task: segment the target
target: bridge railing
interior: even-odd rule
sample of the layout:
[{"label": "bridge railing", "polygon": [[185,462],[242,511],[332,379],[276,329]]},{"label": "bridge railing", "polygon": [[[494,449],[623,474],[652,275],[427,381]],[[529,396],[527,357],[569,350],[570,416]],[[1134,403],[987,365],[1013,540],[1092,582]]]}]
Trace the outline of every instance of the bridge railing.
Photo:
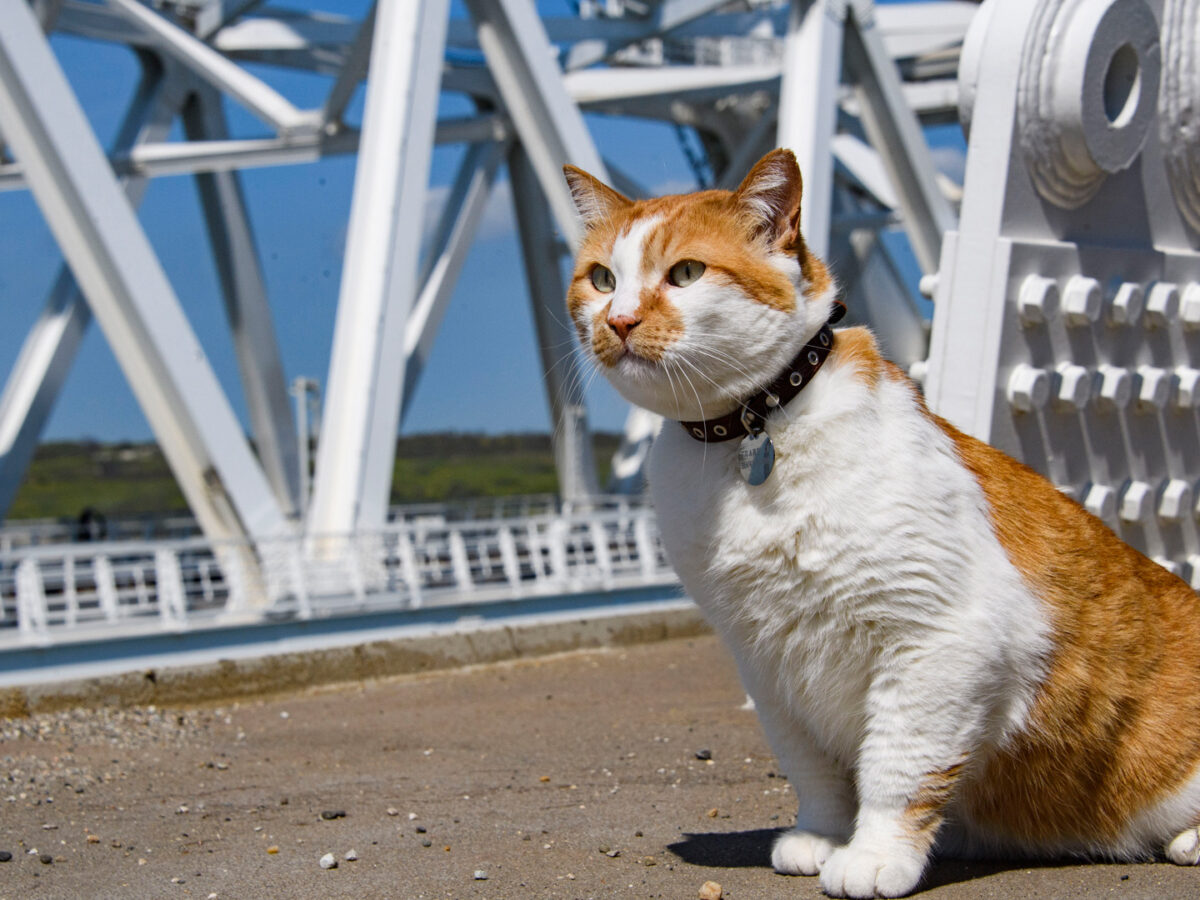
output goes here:
[{"label": "bridge railing", "polygon": [[675,577],[664,556],[651,510],[627,505],[607,510],[570,511],[508,519],[445,521],[429,515],[393,523],[381,531],[315,539],[295,537],[248,545],[210,543],[202,539],[150,542],[125,541],[30,546],[0,554],[0,647],[49,643],[163,630],[245,623],[256,619],[309,618],[345,613],[418,608],[422,606],[495,601],[550,594],[568,594],[674,582]]}]

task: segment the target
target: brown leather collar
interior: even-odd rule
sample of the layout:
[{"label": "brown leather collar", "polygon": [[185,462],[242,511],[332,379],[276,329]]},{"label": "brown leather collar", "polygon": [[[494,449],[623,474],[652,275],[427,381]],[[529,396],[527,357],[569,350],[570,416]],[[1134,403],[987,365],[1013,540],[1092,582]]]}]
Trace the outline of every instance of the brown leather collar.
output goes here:
[{"label": "brown leather collar", "polygon": [[809,382],[825,361],[834,346],[834,336],[831,326],[840,321],[847,311],[843,303],[836,302],[828,320],[774,381],[764,389],[740,404],[738,408],[726,415],[714,419],[680,422],[687,433],[696,440],[707,442],[723,442],[749,434],[756,435],[764,429],[766,416],[773,410],[790,402]]}]

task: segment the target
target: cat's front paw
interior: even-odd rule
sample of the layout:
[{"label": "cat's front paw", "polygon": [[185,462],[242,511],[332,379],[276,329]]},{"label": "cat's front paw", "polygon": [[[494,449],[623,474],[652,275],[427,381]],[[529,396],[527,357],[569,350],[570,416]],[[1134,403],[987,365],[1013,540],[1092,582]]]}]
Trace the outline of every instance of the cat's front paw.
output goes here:
[{"label": "cat's front paw", "polygon": [[900,846],[885,849],[857,846],[852,842],[847,846],[834,850],[820,869],[821,888],[830,896],[855,898],[898,897],[906,896],[915,889],[923,873],[925,861],[924,856]]},{"label": "cat's front paw", "polygon": [[776,872],[785,875],[816,875],[834,850],[835,846],[829,839],[812,833],[798,830],[783,834],[775,842],[772,853],[772,864]]}]

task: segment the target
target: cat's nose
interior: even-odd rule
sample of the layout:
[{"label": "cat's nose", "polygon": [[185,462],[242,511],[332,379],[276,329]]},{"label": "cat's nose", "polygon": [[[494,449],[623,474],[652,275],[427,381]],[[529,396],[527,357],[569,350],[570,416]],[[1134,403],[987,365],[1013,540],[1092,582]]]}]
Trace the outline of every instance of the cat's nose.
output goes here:
[{"label": "cat's nose", "polygon": [[630,332],[640,323],[641,319],[630,315],[610,315],[607,319],[607,323],[617,335],[622,342],[626,341]]}]

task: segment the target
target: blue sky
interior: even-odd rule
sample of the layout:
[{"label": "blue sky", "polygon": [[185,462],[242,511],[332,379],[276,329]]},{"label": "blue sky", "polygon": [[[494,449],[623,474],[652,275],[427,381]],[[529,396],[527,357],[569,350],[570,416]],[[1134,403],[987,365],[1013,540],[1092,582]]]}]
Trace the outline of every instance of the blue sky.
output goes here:
[{"label": "blue sky", "polygon": [[[503,175],[457,288],[402,432],[409,433],[445,430],[500,432],[549,430],[549,418],[507,188]],[[288,380],[301,375],[326,381],[354,171],[354,157],[337,157],[312,164],[246,171],[242,174]],[[246,418],[234,357],[192,178],[176,176],[153,179],[141,209],[142,221],[216,373],[243,423]],[[27,191],[0,192],[0,371],[6,376],[62,262],[58,249]],[[42,439],[144,440],[153,437],[98,327],[93,323]],[[138,71],[132,55],[121,47],[55,35],[54,48],[103,145],[110,142],[133,90]],[[691,183],[691,174],[671,127],[632,120],[590,116],[589,124],[599,149],[651,190],[679,190]],[[300,106],[319,106],[330,83],[328,78],[263,68],[257,71]],[[626,405],[600,377],[588,379],[588,401],[593,428],[616,430],[624,423]],[[430,178],[435,188],[452,180],[461,147],[437,148]],[[261,136],[262,125],[231,105],[228,109],[234,136]],[[442,114],[463,113],[466,101],[446,96]],[[365,3],[319,4],[357,16]],[[542,11],[562,11],[564,2],[539,2]]]}]

